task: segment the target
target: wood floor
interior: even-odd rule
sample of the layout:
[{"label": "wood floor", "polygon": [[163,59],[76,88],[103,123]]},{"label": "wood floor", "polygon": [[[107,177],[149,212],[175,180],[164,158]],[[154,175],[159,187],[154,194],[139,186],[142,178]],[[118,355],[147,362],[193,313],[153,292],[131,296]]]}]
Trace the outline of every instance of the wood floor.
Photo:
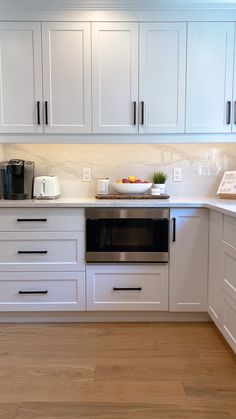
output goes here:
[{"label": "wood floor", "polygon": [[0,419],[153,419],[236,419],[236,357],[225,342],[213,324],[205,323],[191,324],[142,324],[112,324],[68,324],[0,325]]}]

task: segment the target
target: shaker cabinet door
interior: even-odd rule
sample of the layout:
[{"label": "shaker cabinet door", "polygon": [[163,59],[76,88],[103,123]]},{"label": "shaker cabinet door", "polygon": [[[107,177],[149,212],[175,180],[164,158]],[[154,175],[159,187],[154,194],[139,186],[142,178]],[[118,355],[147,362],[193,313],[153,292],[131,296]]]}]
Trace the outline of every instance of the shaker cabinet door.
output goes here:
[{"label": "shaker cabinet door", "polygon": [[208,210],[201,208],[188,208],[184,209],[171,209],[171,223],[170,260],[170,311],[187,311],[189,312],[198,311],[202,312],[207,311],[207,290],[208,268]]},{"label": "shaker cabinet door", "polygon": [[46,133],[86,133],[91,131],[91,57],[90,24],[77,22],[50,22],[42,24],[43,56],[43,82],[44,104],[44,121]]},{"label": "shaker cabinet door", "polygon": [[93,44],[92,57],[93,66],[92,73],[93,101],[93,131],[96,133],[138,133],[138,28],[138,24],[134,23],[112,23],[94,23],[92,26],[92,46]]},{"label": "shaker cabinet door", "polygon": [[189,23],[188,37],[187,89],[186,120],[186,131],[189,133],[217,133],[231,132],[231,109],[233,74],[234,32],[234,23],[218,22],[200,22],[196,23]]},{"label": "shaker cabinet door", "polygon": [[224,265],[223,256],[223,245],[222,241],[223,237],[223,214],[216,212],[211,210],[209,214],[209,259],[208,282],[208,312],[212,319],[220,329],[221,328],[222,318],[222,300],[223,302],[222,293],[222,286]]},{"label": "shaker cabinet door", "polygon": [[[234,60],[234,77],[233,94],[232,111],[232,120],[231,118],[232,124],[232,130],[235,134],[236,130],[236,40],[235,42]],[[236,24],[235,26],[235,34],[236,32]]]},{"label": "shaker cabinet door", "polygon": [[139,85],[139,99],[142,114],[139,131],[143,133],[183,133],[185,129],[185,83],[186,61],[186,23],[145,23],[140,25],[140,62]]},{"label": "shaker cabinet door", "polygon": [[43,131],[42,124],[42,119],[40,114],[42,101],[41,51],[41,32],[40,23],[30,22],[0,22],[0,133],[39,133]]}]

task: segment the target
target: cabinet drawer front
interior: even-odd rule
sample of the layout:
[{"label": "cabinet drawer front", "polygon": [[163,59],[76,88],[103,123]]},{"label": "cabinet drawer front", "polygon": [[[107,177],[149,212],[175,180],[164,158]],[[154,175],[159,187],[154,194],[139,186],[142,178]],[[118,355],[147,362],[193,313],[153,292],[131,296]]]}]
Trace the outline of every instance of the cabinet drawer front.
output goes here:
[{"label": "cabinet drawer front", "polygon": [[0,269],[3,271],[16,271],[20,270],[25,271],[51,271],[67,271],[84,270],[84,233],[80,232],[76,233],[70,233],[65,233],[8,233],[2,234],[0,238],[0,246],[1,250],[0,255]]},{"label": "cabinet drawer front", "polygon": [[89,265],[87,268],[87,310],[168,310],[168,266],[152,267],[133,267],[129,266],[125,267],[119,265],[109,266]]},{"label": "cabinet drawer front", "polygon": [[84,214],[84,209],[70,208],[71,209],[63,208],[0,208],[0,231],[37,231],[84,231],[85,227]]},{"label": "cabinet drawer front", "polygon": [[224,248],[223,269],[223,285],[224,289],[234,300],[236,303],[236,274],[235,276],[236,268],[236,249],[233,248],[225,243],[224,244]]},{"label": "cabinet drawer front", "polygon": [[229,344],[236,353],[236,302],[231,299],[226,293],[224,293],[223,298],[223,327],[222,331],[224,336]]},{"label": "cabinet drawer front", "polygon": [[223,240],[230,245],[236,248],[236,218],[230,216],[224,215],[223,235]]},{"label": "cabinet drawer front", "polygon": [[84,310],[85,304],[85,280],[84,273],[79,273],[75,272],[66,274],[64,273],[31,273],[27,272],[23,273],[14,273],[1,273],[0,282],[0,311],[51,311],[60,310],[58,311]]}]

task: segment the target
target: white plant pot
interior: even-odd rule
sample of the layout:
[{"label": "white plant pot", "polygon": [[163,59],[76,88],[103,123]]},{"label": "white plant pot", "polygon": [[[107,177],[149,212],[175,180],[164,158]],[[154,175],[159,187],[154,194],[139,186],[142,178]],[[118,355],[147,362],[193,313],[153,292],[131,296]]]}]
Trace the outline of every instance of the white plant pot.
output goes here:
[{"label": "white plant pot", "polygon": [[164,184],[153,184],[153,186],[151,187],[160,189],[160,193],[163,194],[164,194],[165,190],[165,186],[167,185]]}]

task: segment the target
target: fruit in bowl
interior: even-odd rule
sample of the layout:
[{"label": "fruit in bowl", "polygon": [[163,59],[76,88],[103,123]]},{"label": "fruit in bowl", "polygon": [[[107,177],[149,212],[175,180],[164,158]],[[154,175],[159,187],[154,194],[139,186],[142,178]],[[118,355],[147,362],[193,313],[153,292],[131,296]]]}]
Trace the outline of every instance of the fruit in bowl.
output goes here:
[{"label": "fruit in bowl", "polygon": [[132,175],[133,176],[129,176],[128,179],[128,181],[131,183],[135,183],[136,179],[136,177]]},{"label": "fruit in bowl", "polygon": [[125,194],[138,194],[143,193],[147,191],[151,188],[152,184],[152,183],[146,180],[144,181],[141,179],[134,176],[128,176],[128,178],[118,179],[113,185],[114,190],[117,192]]},{"label": "fruit in bowl", "polygon": [[150,183],[150,181],[146,180],[144,180],[144,181],[140,179],[135,177],[136,176],[130,176],[127,178],[118,179],[117,178],[116,183],[122,184],[121,183],[127,184],[128,183]]}]

